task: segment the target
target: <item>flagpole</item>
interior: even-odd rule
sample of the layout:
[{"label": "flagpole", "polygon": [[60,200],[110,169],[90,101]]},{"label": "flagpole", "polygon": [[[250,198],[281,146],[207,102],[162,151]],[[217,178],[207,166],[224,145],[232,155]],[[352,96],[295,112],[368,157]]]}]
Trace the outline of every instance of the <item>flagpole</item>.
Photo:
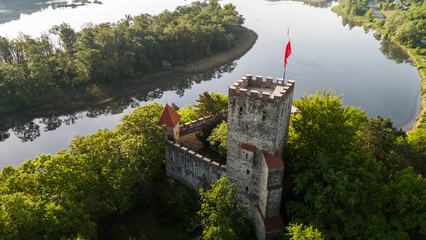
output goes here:
[{"label": "flagpole", "polygon": [[283,80],[283,86],[285,82],[286,69],[286,66],[284,67]]},{"label": "flagpole", "polygon": [[[284,57],[285,58],[284,61],[285,62],[284,66],[283,81],[283,86],[285,85],[285,81],[286,69],[286,60],[288,56],[286,55],[288,54],[287,51],[287,46],[289,43],[289,28],[288,26],[287,39],[287,43],[285,48]],[[290,53],[291,55],[291,51],[290,49]]]}]

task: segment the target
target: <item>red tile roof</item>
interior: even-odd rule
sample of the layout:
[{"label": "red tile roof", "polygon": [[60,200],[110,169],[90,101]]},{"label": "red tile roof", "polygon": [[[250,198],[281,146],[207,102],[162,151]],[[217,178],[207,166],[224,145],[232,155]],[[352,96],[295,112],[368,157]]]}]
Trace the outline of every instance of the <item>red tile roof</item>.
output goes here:
[{"label": "red tile roof", "polygon": [[165,125],[169,127],[174,127],[178,124],[181,117],[178,113],[176,113],[167,103],[157,123],[157,125],[161,125],[159,126]]},{"label": "red tile roof", "polygon": [[284,167],[284,164],[277,150],[275,156],[271,155],[264,151],[262,151],[267,165],[269,170],[274,169]]},{"label": "red tile roof", "polygon": [[241,149],[247,150],[253,152],[255,152],[256,147],[254,146],[253,146],[246,144],[242,144]]},{"label": "red tile roof", "polygon": [[264,217],[258,205],[256,205],[256,207],[264,223],[266,233],[284,229],[284,224],[281,215],[277,215],[277,216],[266,219]]},{"label": "red tile roof", "polygon": [[282,186],[284,185],[278,185],[276,186],[267,188],[268,191],[271,191],[276,190],[284,187]]},{"label": "red tile roof", "polygon": [[264,219],[265,231],[267,232],[271,232],[284,229],[284,224],[281,215],[280,215],[266,219]]}]

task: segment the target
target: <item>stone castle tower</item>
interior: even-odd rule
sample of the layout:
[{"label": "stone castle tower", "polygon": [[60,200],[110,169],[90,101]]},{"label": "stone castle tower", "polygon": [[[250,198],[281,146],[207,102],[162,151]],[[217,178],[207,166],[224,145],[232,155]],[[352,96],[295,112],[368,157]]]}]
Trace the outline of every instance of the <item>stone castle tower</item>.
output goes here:
[{"label": "stone castle tower", "polygon": [[264,82],[262,77],[258,76],[254,79],[251,75],[247,75],[229,88],[228,119],[228,133],[227,176],[234,185],[239,199],[250,206],[250,214],[255,224],[258,239],[276,239],[284,226],[280,213],[281,199],[283,183],[284,165],[282,159],[282,155],[287,139],[292,103],[294,81],[289,80],[287,84],[283,84],[283,80],[278,78],[276,83],[272,78],[267,78]]},{"label": "stone castle tower", "polygon": [[[218,162],[198,153],[189,145],[178,139],[203,128],[209,122],[213,120],[213,116],[207,117],[179,126],[178,123],[180,116],[167,105],[165,108],[159,122],[167,136],[165,160],[166,164],[166,174],[197,191],[211,181],[218,180],[226,174],[229,179],[234,185],[238,197],[241,202],[250,206],[249,213],[255,227],[258,240],[271,239],[278,239],[284,226],[280,211],[283,184],[284,166],[282,155],[286,144],[292,107],[294,83],[291,79],[286,85],[281,78],[274,82],[272,77],[265,80],[260,76],[247,75],[229,87],[228,117],[228,150],[226,164]],[[220,114],[226,116],[226,111]]]}]

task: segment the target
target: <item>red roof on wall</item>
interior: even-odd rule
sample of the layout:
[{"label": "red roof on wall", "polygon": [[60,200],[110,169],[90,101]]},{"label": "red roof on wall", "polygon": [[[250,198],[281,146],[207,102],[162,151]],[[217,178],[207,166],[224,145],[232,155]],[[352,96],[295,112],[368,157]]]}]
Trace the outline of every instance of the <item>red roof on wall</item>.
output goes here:
[{"label": "red roof on wall", "polygon": [[256,205],[256,207],[264,223],[266,233],[271,232],[272,232],[284,229],[284,225],[285,226],[283,222],[282,217],[280,214],[274,217],[273,217],[266,219],[264,217],[258,205]]},{"label": "red roof on wall", "polygon": [[169,127],[174,127],[178,124],[181,117],[178,113],[176,113],[167,103],[157,123],[157,125],[165,125]]},{"label": "red roof on wall", "polygon": [[247,150],[253,152],[255,152],[256,147],[246,144],[242,144],[241,149]]},{"label": "red roof on wall", "polygon": [[284,167],[284,164],[282,160],[278,151],[276,152],[275,156],[271,155],[264,151],[262,151],[267,165],[268,167],[268,169],[274,169]]},{"label": "red roof on wall", "polygon": [[273,218],[264,219],[265,230],[268,234],[268,232],[273,232],[282,229],[284,229],[285,226],[282,219],[281,215],[277,215],[279,216],[271,217]]}]

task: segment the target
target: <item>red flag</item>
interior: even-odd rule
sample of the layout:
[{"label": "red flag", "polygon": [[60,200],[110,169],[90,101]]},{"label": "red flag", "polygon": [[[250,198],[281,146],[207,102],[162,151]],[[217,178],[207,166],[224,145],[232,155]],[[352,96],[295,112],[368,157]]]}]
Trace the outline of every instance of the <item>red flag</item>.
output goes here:
[{"label": "red flag", "polygon": [[284,66],[285,68],[287,64],[287,60],[288,58],[291,54],[291,46],[289,36],[288,37],[288,38],[285,50]]}]

